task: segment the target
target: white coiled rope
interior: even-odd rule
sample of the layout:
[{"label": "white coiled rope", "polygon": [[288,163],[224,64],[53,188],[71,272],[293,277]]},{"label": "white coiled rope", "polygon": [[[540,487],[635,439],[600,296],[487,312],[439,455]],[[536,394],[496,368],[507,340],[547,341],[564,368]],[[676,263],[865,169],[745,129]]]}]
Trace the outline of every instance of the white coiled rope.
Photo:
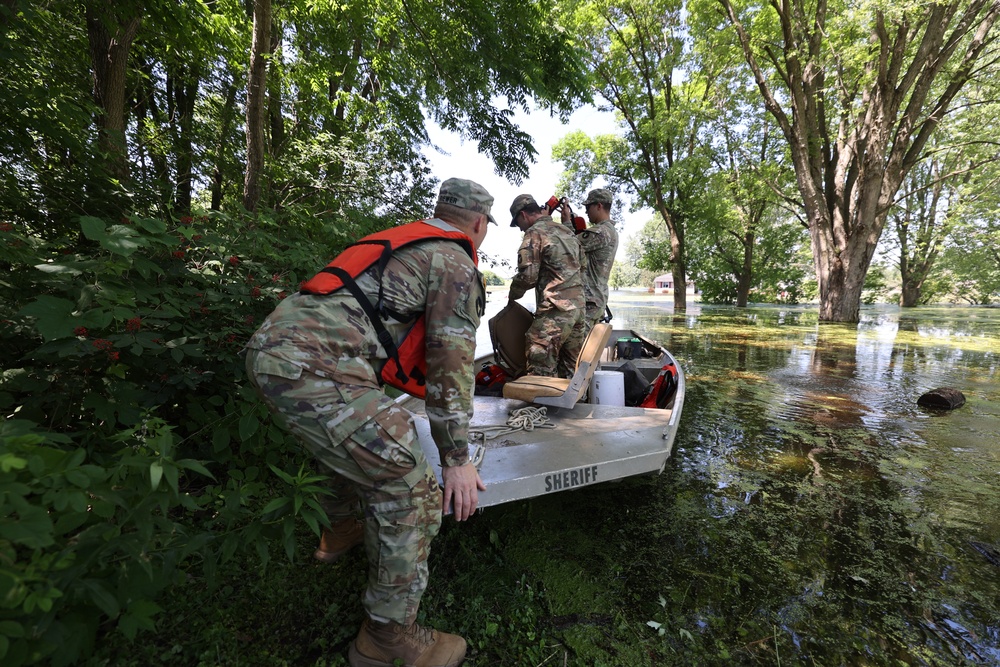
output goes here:
[{"label": "white coiled rope", "polygon": [[552,423],[547,416],[547,407],[526,406],[511,411],[505,425],[486,425],[470,430],[470,440],[476,439],[484,442],[522,430],[529,431],[536,429],[548,429],[555,428],[556,424]]}]

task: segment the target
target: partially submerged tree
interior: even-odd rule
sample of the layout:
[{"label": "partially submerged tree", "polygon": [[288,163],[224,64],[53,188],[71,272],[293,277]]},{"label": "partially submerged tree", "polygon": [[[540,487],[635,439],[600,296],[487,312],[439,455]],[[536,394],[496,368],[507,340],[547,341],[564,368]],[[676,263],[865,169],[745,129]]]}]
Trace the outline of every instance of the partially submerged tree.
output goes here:
[{"label": "partially submerged tree", "polygon": [[840,2],[801,0],[773,0],[767,5],[718,0],[735,32],[767,108],[776,119],[790,147],[809,228],[819,289],[821,321],[858,322],[861,291],[890,207],[905,176],[919,160],[925,146],[960,91],[984,67],[993,67],[994,24],[1000,11],[1000,2],[983,0],[951,0],[926,4],[899,5],[880,1],[859,7]]},{"label": "partially submerged tree", "polygon": [[901,281],[900,305],[905,308],[921,305],[933,295],[924,292],[924,287],[935,266],[946,239],[955,222],[960,194],[961,182],[946,178],[942,172],[947,166],[942,159],[932,158],[913,167],[903,184],[907,190],[890,212],[889,216],[898,246],[898,265]]},{"label": "partially submerged tree", "polygon": [[705,301],[728,303],[744,308],[750,300],[771,301],[798,297],[797,285],[802,281],[800,266],[787,260],[802,243],[805,231],[796,216],[801,209],[783,193],[790,187],[791,168],[785,157],[785,145],[764,112],[740,94],[737,83],[730,84],[730,102],[710,126],[713,137],[712,173],[706,174],[712,195],[702,199],[696,225],[690,225],[688,239],[690,271]]},{"label": "partially submerged tree", "polygon": [[602,177],[612,189],[635,195],[635,208],[648,207],[655,211],[670,235],[669,265],[674,279],[674,309],[685,310],[687,274],[685,250],[685,229],[693,199],[702,194],[705,184],[702,174],[706,166],[704,123],[716,105],[714,69],[691,65],[690,53],[685,51],[686,31],[683,22],[683,5],[676,0],[587,0],[565,3],[568,14],[565,20],[586,39],[587,63],[603,109],[616,111],[623,131],[621,137],[597,137],[588,147],[583,135],[565,139],[554,150],[554,157],[571,173],[567,180],[579,189]]},{"label": "partially submerged tree", "polygon": [[[975,95],[966,98],[959,121],[949,123],[929,142],[925,157],[912,168],[905,178],[898,198],[889,215],[898,251],[898,264],[901,280],[900,306],[907,307],[920,305],[935,297],[940,281],[934,278],[941,273],[938,266],[941,253],[954,229],[975,227],[977,221],[990,217],[990,210],[998,202],[997,183],[1000,176],[997,164],[1000,153],[995,137],[997,100],[988,93],[989,87],[978,87]],[[952,244],[964,244],[959,237]]]}]

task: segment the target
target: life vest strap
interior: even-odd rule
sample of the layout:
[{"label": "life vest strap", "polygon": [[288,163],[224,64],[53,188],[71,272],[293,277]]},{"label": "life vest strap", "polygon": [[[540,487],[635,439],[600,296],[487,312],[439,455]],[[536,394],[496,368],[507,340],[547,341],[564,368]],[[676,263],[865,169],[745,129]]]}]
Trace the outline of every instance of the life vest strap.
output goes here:
[{"label": "life vest strap", "polygon": [[404,384],[408,378],[401,363],[398,349],[393,338],[384,325],[383,319],[367,297],[347,271],[339,267],[326,267],[328,271],[339,278],[362,308],[374,327],[376,335],[386,352],[388,357],[394,361],[396,366],[396,378]]}]

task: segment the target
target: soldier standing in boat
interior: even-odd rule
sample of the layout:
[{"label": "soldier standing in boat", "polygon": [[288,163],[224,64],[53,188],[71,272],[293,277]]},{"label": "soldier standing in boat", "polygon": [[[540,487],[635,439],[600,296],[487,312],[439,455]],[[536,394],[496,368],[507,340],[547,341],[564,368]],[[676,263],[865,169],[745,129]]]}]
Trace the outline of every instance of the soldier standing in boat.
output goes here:
[{"label": "soldier standing in boat", "polygon": [[[363,542],[369,562],[368,584],[362,600],[367,615],[348,655],[350,665],[381,666],[412,664],[455,667],[465,658],[466,642],[462,637],[419,626],[416,620],[421,597],[427,585],[429,545],[438,532],[443,514],[450,506],[457,520],[464,521],[475,511],[483,483],[468,456],[468,427],[471,416],[476,332],[485,305],[485,289],[475,255],[487,232],[493,198],[480,184],[464,179],[448,179],[442,184],[433,217],[376,233],[349,247],[297,293],[282,301],[248,342],[247,368],[250,379],[274,415],[287,427],[331,479],[332,495],[323,500],[331,527],[325,528],[315,558],[330,563]],[[411,415],[382,392],[383,381],[425,399],[426,412],[442,465],[443,493],[422,451]],[[358,521],[355,514],[359,498],[364,521]]]},{"label": "soldier standing in boat", "polygon": [[526,335],[527,374],[555,377],[572,377],[578,357],[586,336],[585,310],[586,302],[583,283],[582,248],[574,233],[560,222],[555,222],[530,194],[517,195],[511,206],[512,227],[518,227],[524,234],[517,258],[517,271],[511,282],[509,301],[517,300],[529,289],[535,288],[536,308],[533,321]]},{"label": "soldier standing in boat", "polygon": [[[583,204],[590,226],[577,235],[586,257],[586,263],[584,267],[584,283],[586,303],[586,333],[605,316],[609,295],[609,278],[614,262],[619,240],[615,224],[610,215],[613,199],[612,194],[608,189],[598,188],[590,190]],[[573,218],[569,206],[562,206],[562,216],[564,223]]]}]

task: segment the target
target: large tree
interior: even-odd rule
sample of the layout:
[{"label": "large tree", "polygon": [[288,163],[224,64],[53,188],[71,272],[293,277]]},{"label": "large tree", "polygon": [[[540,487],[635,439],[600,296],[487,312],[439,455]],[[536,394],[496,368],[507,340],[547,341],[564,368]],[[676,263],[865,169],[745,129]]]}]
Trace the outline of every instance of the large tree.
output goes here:
[{"label": "large tree", "polygon": [[260,187],[261,173],[264,165],[265,143],[265,120],[267,113],[267,65],[272,46],[271,37],[272,12],[270,0],[253,0],[253,35],[250,58],[246,108],[247,163],[244,181],[243,206],[249,211],[256,210],[261,194]]},{"label": "large tree", "polygon": [[960,91],[981,67],[992,66],[993,26],[1000,11],[1000,1],[964,0],[902,5],[880,1],[863,5],[824,0],[772,0],[766,5],[718,0],[734,30],[767,108],[776,119],[790,147],[809,228],[820,295],[820,318],[825,321],[858,322],[861,290],[896,193]]},{"label": "large tree", "polygon": [[668,231],[670,240],[669,264],[674,280],[674,308],[682,311],[686,306],[687,273],[685,247],[685,230],[694,202],[706,190],[702,172],[707,168],[705,122],[717,104],[716,71],[707,62],[695,63],[686,44],[683,4],[675,0],[586,0],[565,3],[567,24],[583,36],[588,48],[587,62],[602,108],[616,112],[623,132],[617,137],[597,137],[590,144],[578,133],[566,138],[554,151],[554,158],[561,160],[569,173],[565,181],[580,189],[595,178],[603,178],[612,189],[635,195],[635,207],[652,207]]},{"label": "large tree", "polygon": [[963,238],[949,239],[957,228],[959,237],[983,219],[988,218],[1000,199],[995,186],[999,177],[996,132],[998,98],[993,85],[969,87],[953,115],[929,142],[924,158],[911,169],[904,180],[895,204],[890,211],[889,218],[898,252],[898,265],[901,281],[900,306],[911,307],[928,302],[945,286],[939,278],[943,274],[939,265],[941,253],[948,243],[962,244]]},{"label": "large tree", "polygon": [[107,157],[110,167],[109,171],[120,180],[124,181],[128,177],[129,165],[126,149],[126,115],[125,111],[127,70],[130,48],[139,30],[142,18],[139,8],[127,2],[115,2],[111,0],[89,0],[85,6],[87,30],[91,56],[94,98],[101,111],[97,118],[100,140],[99,145]]},{"label": "large tree", "polygon": [[726,105],[710,124],[710,132],[713,136],[712,171],[705,176],[712,185],[712,196],[703,199],[698,225],[692,225],[688,235],[689,259],[692,276],[701,291],[703,300],[730,303],[746,307],[753,292],[755,300],[777,300],[781,294],[796,294],[795,286],[801,283],[801,269],[788,259],[802,243],[805,232],[797,218],[800,209],[784,194],[791,186],[791,168],[786,155],[786,148],[772,120],[736,80],[728,86],[730,94]]}]

